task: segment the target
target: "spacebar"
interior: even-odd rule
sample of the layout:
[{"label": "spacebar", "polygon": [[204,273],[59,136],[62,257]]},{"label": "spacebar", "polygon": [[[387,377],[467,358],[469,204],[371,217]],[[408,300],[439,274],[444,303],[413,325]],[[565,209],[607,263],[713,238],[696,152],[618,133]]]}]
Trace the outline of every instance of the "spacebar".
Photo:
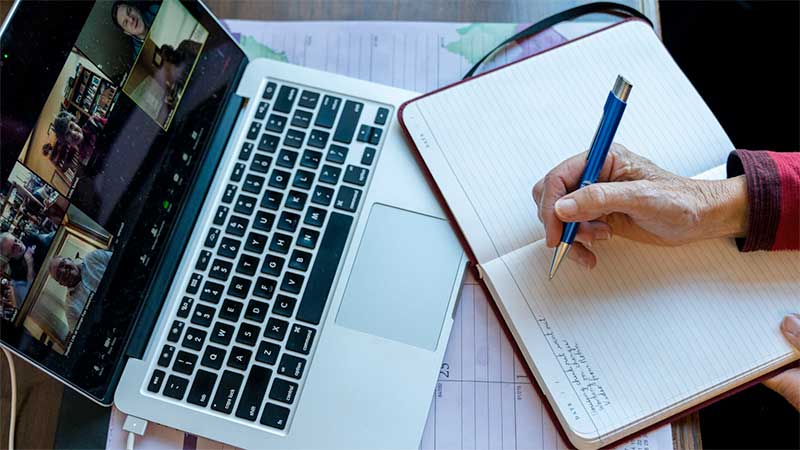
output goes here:
[{"label": "spacebar", "polygon": [[309,278],[296,316],[297,320],[317,325],[321,319],[332,285],[353,220],[351,216],[332,212],[321,242],[318,253]]}]

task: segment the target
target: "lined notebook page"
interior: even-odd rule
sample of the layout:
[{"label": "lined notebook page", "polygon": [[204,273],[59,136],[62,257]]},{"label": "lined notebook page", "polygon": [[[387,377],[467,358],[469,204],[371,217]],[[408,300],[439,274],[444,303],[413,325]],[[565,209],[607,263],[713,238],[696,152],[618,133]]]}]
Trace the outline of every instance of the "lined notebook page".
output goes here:
[{"label": "lined notebook page", "polygon": [[[553,282],[546,279],[552,252],[539,241],[484,266],[505,309],[517,309],[511,326],[522,339],[532,365],[544,379],[546,389],[570,386],[570,393],[582,403],[581,415],[587,418],[600,436],[634,432],[619,430],[633,422],[638,429],[688,408],[686,402],[699,403],[756,375],[785,364],[798,357],[779,332],[779,324],[786,314],[800,311],[800,256],[790,252],[739,253],[732,240],[713,240],[675,248],[654,247],[619,239],[595,247],[600,264],[590,272],[571,264],[563,265]],[[520,298],[524,296],[525,306],[506,304]],[[512,276],[512,281],[502,283],[504,270]]]},{"label": "lined notebook page", "polygon": [[[641,22],[626,22],[498,71],[416,101],[407,108],[422,117],[436,146],[426,146],[411,129],[411,134],[449,203],[449,189],[462,189],[497,255],[502,255],[543,237],[543,228],[537,219],[531,189],[535,182],[560,161],[587,148],[601,118],[603,105],[617,75],[624,75],[634,86],[616,140],[669,170],[687,176],[694,175],[722,163],[733,146],[716,119],[650,28]],[[443,186],[441,174],[428,162],[432,150],[441,153],[459,186]],[[465,231],[472,248],[482,247]],[[461,223],[457,208],[453,208],[457,219]]]}]

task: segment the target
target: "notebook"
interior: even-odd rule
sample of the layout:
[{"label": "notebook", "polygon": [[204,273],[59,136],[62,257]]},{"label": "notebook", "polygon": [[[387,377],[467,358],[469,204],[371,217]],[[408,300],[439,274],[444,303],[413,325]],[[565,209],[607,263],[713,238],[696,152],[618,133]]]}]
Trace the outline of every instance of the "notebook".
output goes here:
[{"label": "notebook", "polygon": [[707,402],[793,362],[800,356],[783,338],[778,327],[785,314],[800,311],[800,257],[795,253],[739,253],[732,239],[706,241],[675,248],[654,247],[618,238],[594,246],[599,266],[589,272],[568,261],[551,283],[546,277],[554,250],[547,248],[531,194],[533,184],[559,162],[589,146],[601,115],[605,99],[618,73],[624,75],[634,86],[615,140],[670,171],[686,176],[713,173],[734,147],[720,124],[654,33],[644,22],[629,20],[460,84],[453,85],[408,102],[399,113],[407,134],[451,214],[485,284],[568,439],[578,448],[591,449],[611,444]]}]

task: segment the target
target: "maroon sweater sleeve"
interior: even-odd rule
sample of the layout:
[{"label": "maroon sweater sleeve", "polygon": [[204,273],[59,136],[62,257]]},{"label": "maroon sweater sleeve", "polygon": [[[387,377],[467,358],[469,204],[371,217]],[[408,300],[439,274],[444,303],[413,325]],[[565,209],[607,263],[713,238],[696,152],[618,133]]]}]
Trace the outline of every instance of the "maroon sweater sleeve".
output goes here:
[{"label": "maroon sweater sleeve", "polygon": [[748,193],[748,233],[746,237],[737,239],[737,245],[741,251],[770,250],[800,250],[800,152],[784,153],[761,151],[736,150],[730,153],[727,163],[728,178],[745,174]]}]

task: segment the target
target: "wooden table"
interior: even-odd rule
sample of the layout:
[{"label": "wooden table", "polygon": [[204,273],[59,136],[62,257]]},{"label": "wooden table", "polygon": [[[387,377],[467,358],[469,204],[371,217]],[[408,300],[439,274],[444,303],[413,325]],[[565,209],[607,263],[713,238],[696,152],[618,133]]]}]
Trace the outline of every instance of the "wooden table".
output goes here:
[{"label": "wooden table", "polygon": [[[278,20],[394,20],[488,22],[532,22],[571,6],[576,1],[542,0],[301,0],[207,0],[208,7],[219,17],[245,19]],[[63,390],[60,384],[17,358],[18,398],[18,418],[16,436],[17,448],[52,448],[58,421],[58,416]],[[697,414],[692,414],[673,424],[673,438],[676,449],[701,449],[699,418]],[[0,358],[0,417],[3,421],[0,431],[0,449],[6,448],[8,425],[10,393],[5,359]],[[13,1],[0,0],[0,17],[5,17]],[[651,17],[658,17],[657,9],[645,12]],[[648,5],[655,5],[655,1],[644,1]]]}]

